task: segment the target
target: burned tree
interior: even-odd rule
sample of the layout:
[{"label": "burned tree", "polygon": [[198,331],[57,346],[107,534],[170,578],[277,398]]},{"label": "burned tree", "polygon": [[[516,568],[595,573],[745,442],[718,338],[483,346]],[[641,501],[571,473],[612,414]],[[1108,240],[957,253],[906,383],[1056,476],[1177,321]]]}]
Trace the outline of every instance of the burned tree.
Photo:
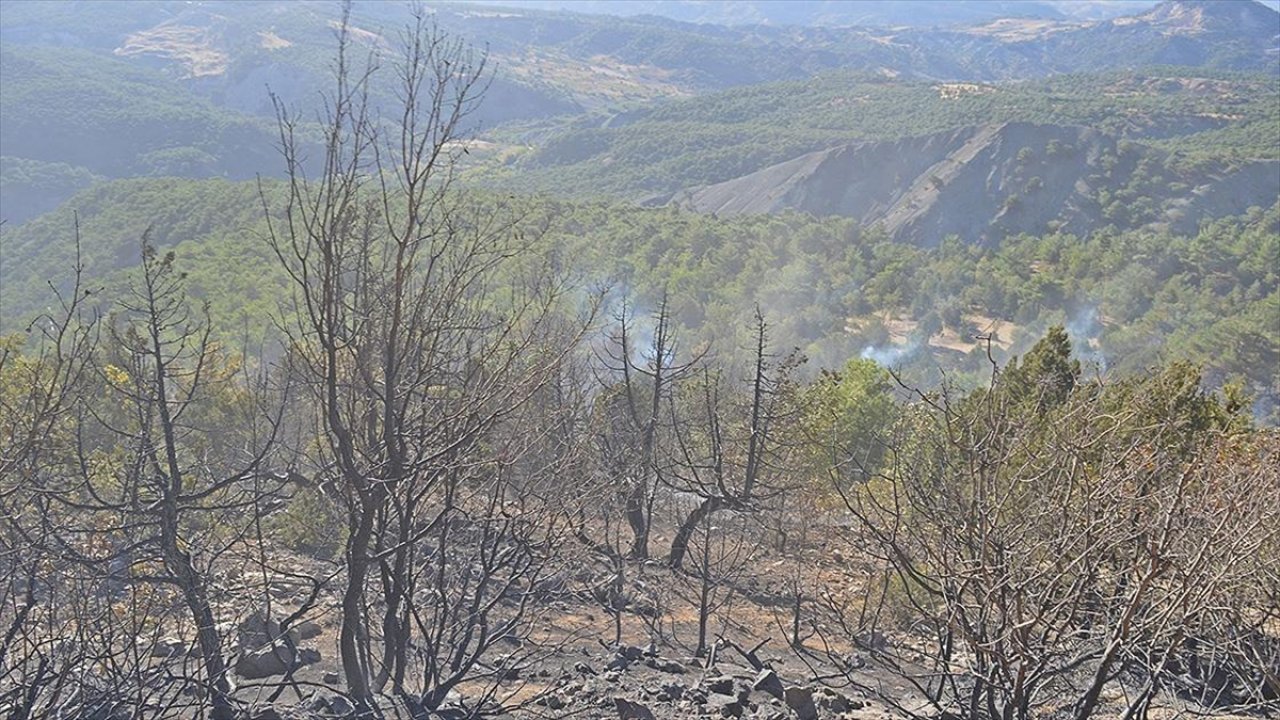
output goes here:
[{"label": "burned tree", "polygon": [[856,546],[876,557],[884,574],[867,585],[865,605],[846,617],[845,634],[915,687],[926,703],[913,716],[1031,718],[1055,711],[1082,720],[1102,713],[1104,690],[1124,689],[1124,718],[1144,718],[1163,691],[1209,706],[1275,707],[1280,643],[1265,627],[1274,575],[1263,568],[1275,560],[1280,492],[1274,437],[1242,431],[1238,420],[1200,389],[1198,372],[1178,365],[1141,380],[1091,386],[1075,383],[1065,342],[1038,345],[1022,364],[1007,369],[990,388],[957,399],[945,393],[920,395],[886,439],[885,460],[860,483],[835,482],[857,524],[849,533]]},{"label": "burned tree", "polygon": [[628,554],[635,559],[648,559],[657,493],[664,486],[663,475],[667,466],[666,429],[663,407],[679,384],[692,375],[703,359],[700,355],[680,361],[674,323],[670,313],[669,296],[664,292],[654,314],[651,337],[648,342],[636,336],[642,335],[625,301],[618,312],[614,332],[598,357],[607,374],[606,387],[596,402],[601,424],[596,433],[603,463],[610,482],[622,494],[624,515],[633,539]]},{"label": "burned tree", "polygon": [[82,285],[79,226],[76,222],[74,283],[68,294],[57,293],[59,311],[35,318],[25,334],[0,340],[0,574],[6,579],[0,587],[0,702],[16,718],[27,718],[93,706],[76,697],[68,679],[84,672],[91,662],[80,632],[69,639],[67,622],[74,614],[67,606],[55,607],[50,591],[54,581],[48,569],[58,555],[57,525],[49,490],[73,464],[67,441],[85,389],[93,383],[93,354],[98,338],[97,319],[85,310],[90,291]]},{"label": "burned tree", "polygon": [[346,687],[362,716],[375,713],[375,695],[387,688],[410,709],[433,709],[463,679],[502,676],[483,660],[496,641],[524,626],[527,604],[505,602],[547,562],[559,516],[529,465],[520,462],[543,431],[529,423],[530,408],[557,381],[558,371],[592,316],[591,300],[577,309],[554,271],[531,251],[538,229],[526,227],[519,209],[494,200],[474,200],[453,186],[468,118],[484,93],[486,58],[432,25],[420,7],[403,36],[394,64],[397,104],[387,125],[376,120],[368,98],[376,63],[355,70],[347,15],[340,31],[334,93],[328,98],[323,159],[314,176],[305,168],[295,116],[278,103],[281,146],[289,177],[284,207],[267,207],[271,247],[292,281],[295,305],[285,314],[294,373],[310,391],[322,445],[312,471],[338,491],[347,519],[339,645]]},{"label": "burned tree", "polygon": [[173,589],[187,614],[177,627],[189,627],[195,639],[190,653],[200,660],[204,678],[198,683],[215,719],[234,716],[226,651],[211,593],[217,559],[246,540],[263,499],[279,488],[267,466],[280,422],[281,405],[267,406],[265,395],[240,364],[224,355],[211,339],[211,325],[205,309],[192,310],[172,252],[161,253],[143,237],[140,276],[114,315],[100,370],[107,403],[90,406],[79,432],[79,478],[58,501],[68,504],[68,513],[86,521],[81,533],[101,532],[101,518],[112,518],[103,539],[108,543],[106,555],[85,554],[81,561],[96,561],[114,569],[113,574],[130,583]]},{"label": "burned tree", "polygon": [[20,444],[4,476],[19,481],[4,493],[10,500],[25,495],[24,508],[6,512],[8,539],[24,538],[25,547],[13,553],[41,567],[40,575],[27,574],[25,601],[9,626],[4,673],[38,671],[22,680],[28,697],[18,706],[33,714],[127,712],[136,716],[161,715],[184,707],[219,719],[236,713],[213,581],[216,566],[232,547],[243,543],[257,505],[272,484],[265,468],[280,415],[267,412],[260,389],[210,341],[208,317],[191,311],[172,254],[161,254],[143,238],[139,274],[111,316],[106,341],[98,343],[76,316],[80,287],[33,363],[15,357],[13,369],[34,381],[22,412],[44,426],[41,438]]},{"label": "burned tree", "polygon": [[761,509],[765,503],[780,496],[785,488],[786,458],[794,446],[781,440],[786,422],[796,418],[793,402],[795,387],[789,376],[801,360],[794,354],[777,361],[769,356],[767,323],[757,309],[750,380],[745,398],[738,399],[720,372],[704,370],[691,397],[682,398],[685,407],[679,409],[674,401],[669,403],[675,457],[665,483],[671,491],[696,497],[696,504],[679,523],[666,560],[674,568],[682,567],[692,538],[699,527],[719,511],[750,512]]}]

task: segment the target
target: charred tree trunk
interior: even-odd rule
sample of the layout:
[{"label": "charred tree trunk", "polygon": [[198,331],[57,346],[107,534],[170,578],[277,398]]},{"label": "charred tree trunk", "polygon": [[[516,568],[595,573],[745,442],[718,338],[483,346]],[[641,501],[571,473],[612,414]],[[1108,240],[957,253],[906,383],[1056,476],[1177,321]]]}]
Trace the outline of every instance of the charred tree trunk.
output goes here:
[{"label": "charred tree trunk", "polygon": [[713,514],[731,504],[724,497],[714,496],[705,499],[690,513],[680,525],[672,542],[668,558],[668,563],[672,568],[679,569],[682,565],[687,554],[693,535],[702,524]]}]

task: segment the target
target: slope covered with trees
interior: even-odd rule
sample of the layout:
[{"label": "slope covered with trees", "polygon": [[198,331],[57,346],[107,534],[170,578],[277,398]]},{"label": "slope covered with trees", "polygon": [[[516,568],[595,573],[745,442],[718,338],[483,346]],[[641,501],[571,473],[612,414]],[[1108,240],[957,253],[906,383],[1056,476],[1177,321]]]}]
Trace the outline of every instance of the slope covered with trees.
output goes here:
[{"label": "slope covered with trees", "polygon": [[250,178],[273,161],[273,132],[268,122],[227,111],[197,97],[155,70],[78,48],[16,47],[6,43],[0,57],[6,80],[0,87],[0,145],[12,160],[4,165],[3,218],[18,223],[36,214],[26,200],[37,198],[36,208],[65,199],[76,184],[52,187],[30,172],[33,163],[66,165],[70,173],[83,177],[176,176]]},{"label": "slope covered with trees", "polygon": [[[1280,255],[1280,205],[1207,224],[1195,233],[1102,230],[1083,236],[1063,232],[1012,236],[986,248],[951,238],[933,247],[909,246],[851,220],[796,215],[717,218],[672,208],[646,209],[616,203],[519,200],[484,193],[474,196],[478,203],[528,217],[541,250],[591,282],[607,284],[651,306],[665,287],[672,296],[673,317],[693,341],[741,348],[745,316],[756,302],[770,312],[779,344],[804,348],[816,366],[837,367],[848,357],[864,353],[909,369],[922,381],[942,368],[970,373],[968,382],[980,382],[986,353],[972,335],[996,333],[996,357],[1019,352],[1052,323],[1070,323],[1077,342],[1095,347],[1090,356],[1115,372],[1131,373],[1158,362],[1183,359],[1205,363],[1214,385],[1241,374],[1262,399],[1263,417],[1273,412],[1280,331],[1275,323]],[[0,300],[6,309],[3,327],[12,331],[48,304],[47,282],[64,283],[74,248],[68,241],[72,211],[79,212],[86,280],[108,300],[139,261],[137,238],[149,229],[152,243],[182,256],[191,293],[208,301],[222,320],[216,332],[236,344],[268,334],[285,286],[263,239],[266,229],[255,183],[160,180],[117,181],[83,192],[61,209],[0,235]],[[266,184],[268,198],[282,191],[278,184]]]},{"label": "slope covered with trees", "polygon": [[537,147],[503,177],[513,185],[560,193],[601,194],[646,197],[728,180],[801,155],[858,140],[891,140],[928,135],[986,123],[1017,122],[1088,127],[1114,136],[1173,150],[1186,162],[1215,158],[1235,159],[1276,158],[1273,127],[1280,122],[1280,104],[1270,75],[1234,75],[1187,69],[1155,68],[1139,72],[1060,76],[1047,80],[995,85],[907,81],[849,73],[826,74],[801,82],[759,85],[676,102],[589,123],[580,120],[566,128],[533,128],[513,137],[533,141]]}]

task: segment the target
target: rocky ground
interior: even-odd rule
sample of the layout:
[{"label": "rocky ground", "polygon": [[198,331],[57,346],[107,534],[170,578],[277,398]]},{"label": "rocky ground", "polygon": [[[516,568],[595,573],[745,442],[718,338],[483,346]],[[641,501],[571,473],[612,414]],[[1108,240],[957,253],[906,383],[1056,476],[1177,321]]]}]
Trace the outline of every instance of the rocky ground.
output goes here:
[{"label": "rocky ground", "polygon": [[[697,612],[679,597],[680,585],[694,580],[652,563],[628,571],[629,598],[619,618],[589,589],[599,568],[581,570],[533,619],[528,633],[502,641],[491,659],[498,681],[462,688],[452,694],[439,716],[462,718],[479,706],[482,717],[503,720],[546,718],[616,718],[620,720],[716,718],[754,718],[760,720],[876,720],[902,717],[867,691],[874,687],[907,696],[907,692],[853,647],[834,648],[810,635],[810,645],[800,654],[790,648],[787,638],[790,603],[778,583],[747,577],[732,595],[720,595],[708,635],[709,651],[696,656]],[[297,589],[273,584],[271,620],[262,608],[245,612],[239,622],[223,624],[224,635],[236,644],[234,670],[238,696],[258,719],[342,717],[350,713],[352,704],[340,693],[343,685],[337,650],[339,624],[337,597],[326,597],[283,638],[277,621],[297,606]]]},{"label": "rocky ground", "polygon": [[[522,702],[523,707],[503,709],[492,701],[482,708],[482,716],[498,719],[567,718],[617,718],[621,720],[647,720],[709,718],[742,718],[764,720],[876,720],[902,717],[888,707],[828,675],[825,681],[801,660],[761,651],[749,658],[727,645],[718,646],[711,658],[676,656],[653,645],[644,647],[628,644],[613,649],[587,643],[534,666],[511,672],[497,694],[509,703]],[[316,689],[314,683],[340,685],[340,674],[325,657],[293,673],[301,692],[290,701],[258,702],[256,719],[344,717],[352,711],[350,703],[337,692]],[[464,693],[456,693],[438,715],[442,718],[466,718],[472,704]],[[285,670],[281,665],[241,660],[236,672],[254,674]],[[320,656],[314,649],[303,649],[302,663]]]},{"label": "rocky ground", "polygon": [[[818,596],[830,600],[840,591],[856,594],[857,563],[819,541],[798,556],[760,558],[734,579],[733,593],[721,586],[708,627],[709,650],[697,654],[698,614],[688,601],[697,578],[651,562],[628,567],[626,602],[610,606],[598,592],[609,580],[588,562],[550,583],[556,590],[539,602],[523,633],[504,637],[483,659],[476,683],[457,687],[433,717],[442,719],[532,720],[568,718],[623,720],[689,720],[705,718],[743,718],[749,720],[899,720],[926,707],[907,682],[879,664],[867,647],[911,647],[912,637],[874,634],[853,639]],[[311,720],[350,717],[353,705],[342,693],[344,682],[338,657],[339,605],[335,587],[325,591],[285,633],[279,624],[309,596],[304,587],[277,580],[267,584],[261,607],[223,608],[222,636],[229,642],[237,698],[255,720]],[[805,624],[799,649],[791,647],[794,594],[787,591],[797,586],[806,587]],[[191,663],[185,644],[173,639],[155,645],[156,662]],[[1118,718],[1127,698],[1104,696],[1100,719]],[[291,566],[317,578],[325,574],[321,563],[293,555]],[[1167,717],[1154,707],[1150,718]],[[1185,704],[1170,698],[1169,708]]]}]

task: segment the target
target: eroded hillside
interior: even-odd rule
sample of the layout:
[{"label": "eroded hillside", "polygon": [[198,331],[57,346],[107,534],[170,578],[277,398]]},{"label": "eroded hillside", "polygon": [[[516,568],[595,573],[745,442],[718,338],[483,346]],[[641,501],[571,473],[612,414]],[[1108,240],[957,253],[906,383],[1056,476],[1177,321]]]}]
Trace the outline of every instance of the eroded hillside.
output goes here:
[{"label": "eroded hillside", "polygon": [[1081,127],[1004,123],[894,141],[854,143],[804,155],[736,179],[675,195],[671,201],[699,211],[727,215],[796,210],[816,215],[838,215],[856,219],[866,226],[881,226],[895,239],[932,246],[951,234],[970,242],[994,243],[1011,234],[1064,231],[1080,234],[1109,224],[1193,232],[1204,219],[1241,214],[1251,207],[1268,207],[1280,194],[1280,161],[1265,160],[1184,168],[1171,165],[1166,153]]}]

